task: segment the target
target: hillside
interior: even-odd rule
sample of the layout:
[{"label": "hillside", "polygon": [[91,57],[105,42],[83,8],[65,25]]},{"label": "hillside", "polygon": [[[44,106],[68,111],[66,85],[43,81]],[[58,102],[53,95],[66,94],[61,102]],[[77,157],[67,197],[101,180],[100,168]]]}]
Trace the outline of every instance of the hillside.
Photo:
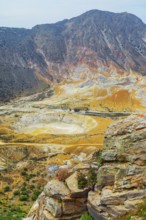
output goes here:
[{"label": "hillside", "polygon": [[0,86],[1,90],[0,95],[0,101],[9,99],[19,94],[34,92],[47,87],[47,86],[67,78],[71,78],[80,68],[85,73],[86,68],[96,73],[105,72],[116,72],[120,74],[131,69],[144,75],[146,74],[146,26],[140,19],[133,15],[128,13],[113,13],[96,10],[92,10],[72,19],[50,24],[38,25],[29,30],[27,29],[12,28],[0,27]]}]

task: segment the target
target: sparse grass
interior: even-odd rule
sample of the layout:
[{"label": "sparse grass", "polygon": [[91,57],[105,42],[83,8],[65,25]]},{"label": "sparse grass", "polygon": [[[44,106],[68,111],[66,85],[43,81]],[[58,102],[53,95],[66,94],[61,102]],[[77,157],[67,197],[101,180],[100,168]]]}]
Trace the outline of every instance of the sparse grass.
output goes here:
[{"label": "sparse grass", "polygon": [[[0,209],[0,219],[11,219],[18,220],[25,216],[29,211],[33,203],[37,198],[42,191],[45,184],[47,183],[46,162],[44,163],[40,161],[33,163],[34,162],[29,163],[29,155],[36,153],[39,157],[44,156],[39,149],[35,149],[31,146],[26,149],[26,147],[15,147],[11,146],[0,146],[1,156],[7,157],[7,162],[11,165],[7,171],[1,171],[1,186],[0,190],[1,194],[0,196],[1,200]],[[24,164],[26,167],[17,169],[16,166],[17,162],[21,164],[21,158],[25,158],[24,162],[22,160],[22,165]],[[17,208],[18,207],[22,210],[14,210],[16,211],[10,209]],[[26,179],[28,176],[30,180],[26,181]],[[26,152],[27,157],[22,152]],[[23,154],[20,156],[19,151]],[[15,159],[13,161],[13,154]],[[40,172],[41,174],[43,176],[40,176]],[[33,185],[33,180],[35,182]]]},{"label": "sparse grass", "polygon": [[97,174],[93,168],[91,167],[88,172],[87,179],[88,185],[91,186],[95,184],[96,184],[97,180]]},{"label": "sparse grass", "polygon": [[87,180],[86,176],[82,173],[79,173],[78,176],[78,188],[81,189],[85,189],[83,188],[87,187]]},{"label": "sparse grass", "polygon": [[87,213],[86,213],[82,215],[80,219],[81,220],[93,220],[93,218]]},{"label": "sparse grass", "polygon": [[78,180],[77,178],[78,182],[78,187],[79,189],[83,189],[87,187],[91,187],[95,185],[93,184],[96,184],[97,180],[97,175],[93,168],[90,168],[87,174],[85,175],[84,173],[80,171],[78,174]]},{"label": "sparse grass", "polygon": [[97,159],[97,163],[99,167],[102,165],[102,151],[99,151],[99,153]]},{"label": "sparse grass", "polygon": [[0,219],[3,220],[22,220],[23,217],[25,217],[31,205],[30,203],[28,206],[25,204],[25,208],[24,209],[24,204],[23,202],[17,203],[19,202],[15,202],[15,204],[12,203],[3,196],[3,197],[1,196],[0,213]]}]

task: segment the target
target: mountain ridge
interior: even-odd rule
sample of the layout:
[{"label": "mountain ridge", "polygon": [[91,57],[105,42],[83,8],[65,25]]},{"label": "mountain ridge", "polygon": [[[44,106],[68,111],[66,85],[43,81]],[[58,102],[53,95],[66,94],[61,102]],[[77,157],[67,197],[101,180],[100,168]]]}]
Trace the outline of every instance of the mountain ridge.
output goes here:
[{"label": "mountain ridge", "polygon": [[[105,67],[107,70],[128,71],[131,69],[144,75],[146,74],[146,25],[139,18],[132,14],[126,13],[116,13],[97,10],[92,10],[71,19],[66,19],[56,23],[51,24],[35,25],[32,29],[16,28],[12,28],[0,27],[0,66],[3,66],[8,67],[6,72],[10,80],[14,81],[12,86],[3,77],[5,73],[1,67],[0,68],[0,76],[1,88],[5,88],[1,94],[8,90],[4,95],[0,95],[0,101],[10,98],[27,90],[28,87],[29,75],[32,82],[31,86],[32,92],[36,91],[36,84],[38,85],[37,90],[41,90],[42,84],[48,86],[48,84],[59,82],[67,77],[71,77],[71,70],[83,64],[91,68],[96,70],[98,75],[98,69]],[[25,71],[29,73],[28,80],[23,77]],[[20,85],[20,89],[15,88],[18,81]],[[16,73],[15,68],[19,68],[18,74]],[[17,78],[23,78],[23,82]],[[10,96],[9,91],[12,91]]]}]

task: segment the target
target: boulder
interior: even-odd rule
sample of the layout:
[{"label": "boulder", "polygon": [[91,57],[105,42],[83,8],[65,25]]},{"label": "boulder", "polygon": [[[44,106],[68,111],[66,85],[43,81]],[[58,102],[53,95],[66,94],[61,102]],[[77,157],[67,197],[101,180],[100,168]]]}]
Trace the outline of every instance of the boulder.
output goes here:
[{"label": "boulder", "polygon": [[57,196],[59,197],[66,196],[71,193],[70,192],[69,190],[64,183],[56,179],[52,179],[54,180],[49,181],[47,185],[45,186],[44,191],[45,195],[49,196],[53,196],[57,197]]},{"label": "boulder", "polygon": [[87,210],[87,204],[86,206],[87,199],[83,198],[81,198],[75,199],[69,197],[65,198],[62,200],[62,204],[63,214],[66,215],[71,215],[77,213],[75,214],[80,213],[81,213]]},{"label": "boulder", "polygon": [[49,211],[54,217],[61,217],[62,213],[62,208],[61,203],[58,199],[50,198],[46,198],[46,200],[45,209]]},{"label": "boulder", "polygon": [[[32,218],[33,214],[34,216],[35,214],[39,208],[40,207],[39,202],[38,200],[36,201],[35,202],[31,208],[28,214],[28,217],[31,218]],[[26,218],[25,220],[27,220]]]},{"label": "boulder", "polygon": [[118,169],[116,169],[118,168],[112,165],[106,165],[101,167],[100,167],[97,174],[97,183],[95,187],[97,190],[102,188],[103,187],[111,185],[113,185],[115,181],[115,175]]},{"label": "boulder", "polygon": [[124,204],[125,201],[127,197],[127,193],[125,192],[116,192],[116,193],[111,190],[112,189],[107,188],[103,188],[101,194],[101,204],[104,205],[120,205]]},{"label": "boulder", "polygon": [[105,211],[106,207],[106,206],[101,204],[101,194],[99,192],[95,192],[91,191],[90,193],[89,191],[88,198],[88,206],[90,203],[90,207],[91,206],[95,209],[97,213],[101,213],[101,212]]},{"label": "boulder", "polygon": [[48,210],[45,209],[43,212],[44,218],[44,220],[55,220],[57,218],[55,218],[50,214]]},{"label": "boulder", "polygon": [[130,210],[136,210],[137,206],[141,204],[142,204],[143,200],[141,199],[137,200],[126,200],[124,204],[126,206],[124,207]]},{"label": "boulder", "polygon": [[121,167],[118,171],[115,176],[115,184],[114,186],[115,190],[126,189],[131,189],[141,187],[143,187],[145,183],[146,172],[146,168],[144,167],[139,166],[134,164],[130,165],[126,164],[125,167]]},{"label": "boulder", "polygon": [[110,219],[116,219],[120,216],[122,216],[126,215],[129,211],[130,210],[126,209],[124,205],[114,206],[116,205],[112,206],[108,206],[106,211],[108,211],[106,212],[110,214],[108,215],[112,218]]},{"label": "boulder", "polygon": [[95,207],[94,207],[89,203],[88,202],[87,206],[89,214],[93,217],[94,220],[106,220],[108,216],[108,214],[106,212],[102,213],[101,211],[101,213],[96,210]]}]

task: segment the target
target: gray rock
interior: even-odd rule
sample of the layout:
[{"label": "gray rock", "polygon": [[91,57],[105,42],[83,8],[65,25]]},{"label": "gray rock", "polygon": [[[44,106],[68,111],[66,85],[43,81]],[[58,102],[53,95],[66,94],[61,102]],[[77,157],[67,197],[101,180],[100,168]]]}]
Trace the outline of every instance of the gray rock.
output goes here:
[{"label": "gray rock", "polygon": [[46,198],[46,202],[45,209],[49,211],[54,217],[60,217],[62,214],[62,208],[61,204],[58,199],[50,198]]},{"label": "gray rock", "polygon": [[45,195],[50,196],[60,196],[60,197],[69,195],[70,193],[69,189],[68,189],[64,183],[56,179],[52,179],[54,180],[49,181],[47,185],[45,186],[44,191]]},{"label": "gray rock", "polygon": [[48,171],[51,175],[52,174],[59,170],[59,166],[55,164],[53,165],[49,165],[48,167]]},{"label": "gray rock", "polygon": [[124,205],[121,205],[117,206],[109,206],[107,207],[107,211],[112,218],[112,219],[116,219],[120,216],[122,216],[126,215],[129,211],[130,210],[126,209]]},{"label": "gray rock", "polygon": [[101,194],[101,204],[106,205],[120,205],[124,204],[125,201],[127,197],[127,193],[125,192],[116,192],[116,193],[112,191],[113,190],[107,188],[103,188]]},{"label": "gray rock", "polygon": [[62,200],[62,204],[63,214],[66,215],[70,215],[80,213],[82,213],[87,210],[87,206],[86,203],[87,199],[85,198],[81,198],[75,199],[68,197],[69,198],[65,198]]},{"label": "gray rock", "polygon": [[109,150],[107,151],[102,153],[102,160],[105,161],[116,161],[117,159],[117,152],[113,150]]}]

